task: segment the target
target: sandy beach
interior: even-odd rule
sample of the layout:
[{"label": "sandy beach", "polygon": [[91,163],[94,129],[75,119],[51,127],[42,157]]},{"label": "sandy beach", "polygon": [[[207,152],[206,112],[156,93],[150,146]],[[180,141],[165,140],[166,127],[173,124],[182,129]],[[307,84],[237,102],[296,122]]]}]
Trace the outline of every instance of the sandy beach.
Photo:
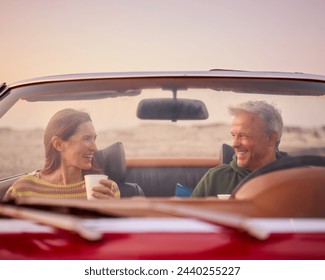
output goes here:
[{"label": "sandy beach", "polygon": [[[117,129],[109,131],[98,131],[98,137],[97,144],[99,150],[117,141],[121,141],[124,145],[126,158],[144,157],[219,157],[219,151],[222,143],[231,143],[229,129],[229,125],[221,124],[212,124],[214,125],[196,126],[172,126],[166,125],[144,125],[132,128],[122,130]],[[15,130],[7,128],[0,129],[0,155],[1,159],[0,168],[0,178],[6,176],[23,172],[28,172],[42,167],[44,158],[43,139],[43,131],[39,129],[33,130]],[[325,127],[312,128],[290,127],[285,127],[280,147],[284,151],[288,152],[293,155],[306,154],[320,155],[325,156]]]}]

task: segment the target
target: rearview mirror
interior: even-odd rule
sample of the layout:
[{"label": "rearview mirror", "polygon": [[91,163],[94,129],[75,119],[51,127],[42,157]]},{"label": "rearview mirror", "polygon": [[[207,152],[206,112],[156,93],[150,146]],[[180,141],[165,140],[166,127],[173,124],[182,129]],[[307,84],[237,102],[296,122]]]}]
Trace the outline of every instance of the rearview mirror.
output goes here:
[{"label": "rearview mirror", "polygon": [[162,120],[169,120],[173,121],[182,120],[200,120],[207,119],[209,115],[206,107],[204,103],[200,100],[185,99],[167,98],[158,98],[156,99],[147,99],[141,100],[138,105],[137,112],[137,117],[141,119]]}]

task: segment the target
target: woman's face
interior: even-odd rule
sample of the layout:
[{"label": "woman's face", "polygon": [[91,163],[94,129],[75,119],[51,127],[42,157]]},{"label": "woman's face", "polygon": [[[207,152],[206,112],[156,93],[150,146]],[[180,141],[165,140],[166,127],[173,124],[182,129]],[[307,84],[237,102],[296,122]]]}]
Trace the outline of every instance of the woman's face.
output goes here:
[{"label": "woman's face", "polygon": [[68,168],[71,167],[83,170],[91,169],[94,153],[97,149],[95,142],[97,136],[93,124],[89,121],[79,125],[74,135],[73,135],[66,141],[62,141],[62,144],[60,152],[61,156],[61,165]]}]

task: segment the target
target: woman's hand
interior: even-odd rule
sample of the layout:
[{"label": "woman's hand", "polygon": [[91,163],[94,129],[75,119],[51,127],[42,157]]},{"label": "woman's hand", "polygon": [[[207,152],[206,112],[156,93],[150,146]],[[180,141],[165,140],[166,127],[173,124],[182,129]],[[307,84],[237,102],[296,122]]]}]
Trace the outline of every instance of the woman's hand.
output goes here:
[{"label": "woman's hand", "polygon": [[120,198],[120,192],[118,187],[116,183],[113,181],[109,179],[103,179],[99,182],[104,186],[99,186],[93,187],[93,197],[97,199],[109,199]]}]

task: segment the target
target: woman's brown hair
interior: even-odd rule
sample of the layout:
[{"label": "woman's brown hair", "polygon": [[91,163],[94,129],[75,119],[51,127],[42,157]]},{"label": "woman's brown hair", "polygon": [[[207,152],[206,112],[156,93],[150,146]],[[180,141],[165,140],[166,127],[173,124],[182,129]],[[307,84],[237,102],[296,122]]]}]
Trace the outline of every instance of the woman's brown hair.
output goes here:
[{"label": "woman's brown hair", "polygon": [[[52,116],[45,130],[44,136],[45,158],[45,162],[43,170],[42,168],[42,173],[47,174],[51,173],[59,167],[61,161],[60,154],[54,147],[52,143],[52,137],[56,136],[60,137],[63,141],[67,141],[77,130],[78,126],[86,122],[92,122],[90,115],[86,112],[72,109],[68,108],[59,111]],[[99,173],[100,170],[97,166],[96,162],[93,162],[91,170],[83,170],[83,173]]]}]

